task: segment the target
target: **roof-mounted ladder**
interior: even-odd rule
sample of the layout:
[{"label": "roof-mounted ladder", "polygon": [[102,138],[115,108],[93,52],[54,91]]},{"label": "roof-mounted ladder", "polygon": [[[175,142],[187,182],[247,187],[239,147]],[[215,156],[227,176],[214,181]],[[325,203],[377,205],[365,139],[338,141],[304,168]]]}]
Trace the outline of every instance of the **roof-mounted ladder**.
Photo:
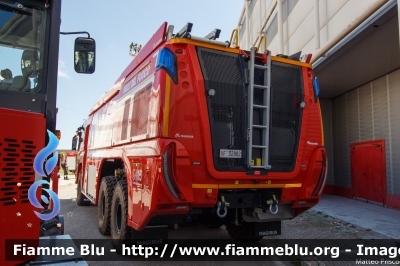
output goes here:
[{"label": "roof-mounted ladder", "polygon": [[[270,114],[270,98],[271,92],[270,88],[271,72],[271,60],[270,53],[268,51],[266,63],[263,65],[256,64],[255,59],[256,47],[252,47],[250,53],[250,59],[248,64],[249,70],[249,81],[247,86],[248,94],[248,109],[247,148],[247,164],[250,169],[256,168],[268,170],[272,168],[269,164],[269,156]],[[264,72],[264,77],[263,84],[256,84],[254,79],[255,69],[262,69]],[[257,90],[258,94],[262,95],[262,104],[254,104],[254,98],[255,90]],[[254,144],[254,139],[253,137],[254,131],[261,132],[261,140]],[[261,116],[261,123],[255,123],[254,118],[254,112],[257,111]],[[260,154],[262,158],[255,157],[257,153]]]}]

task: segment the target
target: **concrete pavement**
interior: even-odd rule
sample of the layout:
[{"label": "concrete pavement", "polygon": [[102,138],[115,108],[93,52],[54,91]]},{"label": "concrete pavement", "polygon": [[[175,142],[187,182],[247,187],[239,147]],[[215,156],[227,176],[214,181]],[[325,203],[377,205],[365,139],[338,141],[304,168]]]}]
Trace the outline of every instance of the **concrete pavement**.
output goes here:
[{"label": "concrete pavement", "polygon": [[[388,208],[374,203],[369,203],[359,200],[355,200],[333,195],[322,195],[321,199],[318,205],[311,209],[314,211],[322,213],[343,221],[383,235],[390,238],[400,238],[400,210]],[[69,175],[69,180],[64,180],[62,176],[59,180],[59,199],[70,199],[76,197],[75,175]]]},{"label": "concrete pavement", "polygon": [[373,203],[369,203],[359,200],[355,200],[333,195],[323,195],[318,205],[313,208],[313,210],[318,211],[341,220],[376,232],[391,238],[400,238],[400,210],[392,209]]}]

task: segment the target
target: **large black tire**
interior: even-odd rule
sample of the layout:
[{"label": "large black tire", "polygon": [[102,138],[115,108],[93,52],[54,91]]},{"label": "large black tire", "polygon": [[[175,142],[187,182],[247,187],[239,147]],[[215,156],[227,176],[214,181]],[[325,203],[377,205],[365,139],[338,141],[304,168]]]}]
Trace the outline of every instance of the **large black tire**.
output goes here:
[{"label": "large black tire", "polygon": [[224,221],[222,220],[216,220],[211,222],[210,222],[206,224],[206,227],[209,228],[213,229],[217,229],[223,226],[224,225]]},{"label": "large black tire", "polygon": [[82,190],[81,184],[82,180],[82,173],[80,170],[78,178],[77,193],[77,197],[76,201],[78,206],[86,206],[90,205],[91,202],[88,200],[86,196],[82,194],[81,190]]},{"label": "large black tire", "polygon": [[127,224],[128,216],[128,194],[126,180],[122,178],[116,185],[114,189],[113,194],[111,205],[111,224],[110,224],[112,244],[118,254],[122,254],[122,244],[129,244],[131,229]]},{"label": "large black tire", "polygon": [[241,242],[256,242],[262,239],[264,237],[262,236],[257,236],[257,238],[254,234],[254,223],[245,223],[244,221],[244,223],[238,226],[234,225],[227,225],[226,227],[226,231],[227,229],[229,235],[231,238]]},{"label": "large black tire", "polygon": [[110,235],[110,222],[111,204],[114,187],[117,182],[115,176],[107,176],[102,179],[99,192],[98,201],[98,227],[101,234],[106,235]]}]

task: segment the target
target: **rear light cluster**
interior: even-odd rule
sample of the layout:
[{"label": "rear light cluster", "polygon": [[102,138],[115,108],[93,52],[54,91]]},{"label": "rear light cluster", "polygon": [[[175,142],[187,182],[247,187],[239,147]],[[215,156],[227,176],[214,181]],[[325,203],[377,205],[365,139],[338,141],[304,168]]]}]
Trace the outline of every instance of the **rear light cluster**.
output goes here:
[{"label": "rear light cluster", "polygon": [[169,190],[173,196],[175,198],[179,200],[184,200],[185,199],[180,190],[176,182],[174,175],[173,167],[174,163],[173,164],[174,158],[174,152],[175,148],[174,144],[170,144],[166,149],[162,155],[162,165],[163,171],[162,171],[165,182]]}]

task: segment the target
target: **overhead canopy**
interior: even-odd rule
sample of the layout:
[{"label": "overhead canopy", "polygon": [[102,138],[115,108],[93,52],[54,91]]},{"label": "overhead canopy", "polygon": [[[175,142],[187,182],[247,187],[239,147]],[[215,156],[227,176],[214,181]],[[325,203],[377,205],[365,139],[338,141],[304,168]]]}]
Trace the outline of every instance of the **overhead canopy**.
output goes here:
[{"label": "overhead canopy", "polygon": [[321,89],[321,98],[334,98],[351,90],[361,86],[378,78],[384,75],[400,68],[399,29],[398,23],[397,6],[395,1],[393,4],[374,16],[370,22],[355,32],[351,33],[345,41],[327,53],[327,57],[322,58],[316,61],[313,66],[315,73],[318,77]]}]

